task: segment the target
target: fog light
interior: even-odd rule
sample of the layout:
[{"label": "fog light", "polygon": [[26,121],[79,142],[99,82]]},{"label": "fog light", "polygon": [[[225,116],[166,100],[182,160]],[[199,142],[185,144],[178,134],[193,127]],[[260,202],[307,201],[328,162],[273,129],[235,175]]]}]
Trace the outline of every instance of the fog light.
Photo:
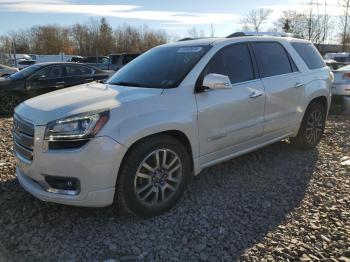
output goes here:
[{"label": "fog light", "polygon": [[61,177],[49,176],[45,176],[45,179],[47,183],[50,187],[52,189],[48,190],[55,193],[68,194],[74,194],[74,195],[78,194],[79,190],[79,181],[77,178]]}]

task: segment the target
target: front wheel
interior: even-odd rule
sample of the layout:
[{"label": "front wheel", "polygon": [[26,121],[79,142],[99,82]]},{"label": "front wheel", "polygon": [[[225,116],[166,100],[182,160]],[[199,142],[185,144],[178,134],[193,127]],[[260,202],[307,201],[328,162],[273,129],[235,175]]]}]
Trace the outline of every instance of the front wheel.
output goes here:
[{"label": "front wheel", "polygon": [[325,126],[326,120],[326,109],[321,103],[317,102],[312,102],[308,107],[303,118],[300,128],[296,137],[291,138],[291,143],[297,147],[305,150],[313,148],[317,146],[321,139],[324,133]]},{"label": "front wheel", "polygon": [[154,216],[162,213],[170,209],[177,201],[181,196],[188,182],[191,175],[191,170],[190,157],[186,149],[180,142],[173,138],[168,136],[163,135],[146,139],[140,142],[131,148],[125,159],[121,168],[118,186],[118,200],[120,207],[137,216],[146,217]]},{"label": "front wheel", "polygon": [[0,95],[0,115],[12,115],[14,111],[14,108],[24,100],[23,97],[22,97],[18,95]]}]

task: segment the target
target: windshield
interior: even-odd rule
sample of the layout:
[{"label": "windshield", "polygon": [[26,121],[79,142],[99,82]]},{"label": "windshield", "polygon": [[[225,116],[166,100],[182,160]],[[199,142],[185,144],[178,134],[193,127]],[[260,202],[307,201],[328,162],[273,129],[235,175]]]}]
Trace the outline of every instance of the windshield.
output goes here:
[{"label": "windshield", "polygon": [[178,86],[181,82],[194,66],[208,50],[211,46],[198,46],[176,47],[160,47],[152,49],[134,60],[120,70],[111,78],[106,82],[110,84],[139,87],[160,88],[172,88]]},{"label": "windshield", "polygon": [[10,77],[13,79],[22,79],[27,77],[35,72],[41,68],[41,66],[37,65],[34,65],[27,67],[24,69],[11,75]]}]

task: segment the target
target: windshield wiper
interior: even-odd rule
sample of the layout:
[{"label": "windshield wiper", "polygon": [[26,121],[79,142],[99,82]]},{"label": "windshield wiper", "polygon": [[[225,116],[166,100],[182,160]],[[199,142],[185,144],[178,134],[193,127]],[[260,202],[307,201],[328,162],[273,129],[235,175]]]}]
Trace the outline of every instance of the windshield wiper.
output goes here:
[{"label": "windshield wiper", "polygon": [[141,87],[143,86],[137,83],[131,82],[125,82],[121,81],[121,82],[112,83],[108,83],[108,84],[115,85],[125,86],[136,87]]}]

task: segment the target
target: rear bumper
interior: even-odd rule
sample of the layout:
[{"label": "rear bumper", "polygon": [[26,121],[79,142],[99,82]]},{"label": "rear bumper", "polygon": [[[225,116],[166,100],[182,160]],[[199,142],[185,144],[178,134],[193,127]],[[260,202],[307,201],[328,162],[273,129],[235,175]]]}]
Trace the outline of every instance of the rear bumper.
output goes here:
[{"label": "rear bumper", "polygon": [[332,95],[333,95],[350,96],[350,84],[338,84],[334,83],[332,87]]}]

